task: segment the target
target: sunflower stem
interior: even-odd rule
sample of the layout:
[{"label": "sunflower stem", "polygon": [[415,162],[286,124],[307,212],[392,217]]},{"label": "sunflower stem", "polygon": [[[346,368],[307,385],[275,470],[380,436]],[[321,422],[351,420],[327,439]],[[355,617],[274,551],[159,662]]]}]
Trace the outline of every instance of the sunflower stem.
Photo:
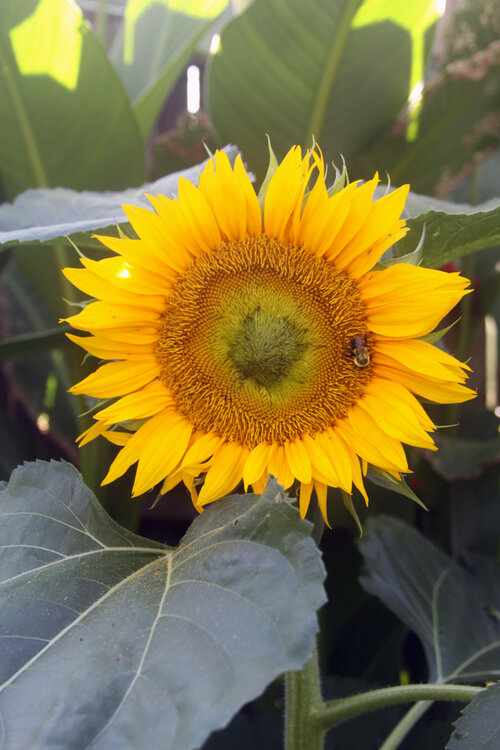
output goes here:
[{"label": "sunflower stem", "polygon": [[325,730],[312,722],[312,717],[322,709],[323,705],[321,693],[317,647],[315,642],[311,658],[300,671],[288,672],[285,676],[285,750],[323,750],[323,741]]},{"label": "sunflower stem", "polygon": [[473,687],[466,685],[444,685],[432,684],[420,684],[393,686],[375,690],[328,702],[311,716],[311,723],[326,730],[347,720],[368,712],[386,707],[404,703],[419,701],[418,705],[422,710],[422,699],[426,699],[426,704],[431,700],[439,700],[465,702],[471,701],[483,688]]}]

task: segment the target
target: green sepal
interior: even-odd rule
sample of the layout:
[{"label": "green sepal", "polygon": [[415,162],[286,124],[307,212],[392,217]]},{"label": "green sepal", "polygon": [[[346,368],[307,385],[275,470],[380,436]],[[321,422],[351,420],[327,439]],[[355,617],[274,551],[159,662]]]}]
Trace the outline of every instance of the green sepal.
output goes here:
[{"label": "green sepal", "polygon": [[353,503],[352,495],[348,493],[343,490],[340,490],[342,497],[343,502],[345,507],[350,514],[354,520],[358,528],[359,532],[359,538],[361,538],[363,534],[363,528]]},{"label": "green sepal", "polygon": [[418,339],[428,343],[433,344],[438,341],[452,329],[459,321],[461,317],[459,317],[447,327],[430,333],[423,336]]},{"label": "green sepal", "polygon": [[331,187],[328,190],[328,195],[331,196],[339,192],[346,187],[349,183],[349,179],[347,170],[344,158],[341,153],[342,165],[343,163],[342,172],[338,169],[334,162],[331,163],[335,171],[335,180]]},{"label": "green sepal", "polygon": [[269,154],[269,163],[267,171],[258,194],[258,201],[263,211],[268,186],[278,167],[278,162],[272,148],[269,136],[267,135]]},{"label": "green sepal", "polygon": [[403,478],[397,479],[387,472],[377,467],[369,466],[366,477],[375,484],[389,490],[391,490],[412,500],[425,510],[429,510],[422,501],[410,488]]},{"label": "green sepal", "polygon": [[406,263],[418,266],[421,264],[423,256],[423,249],[426,231],[425,224],[422,228],[422,233],[417,247],[412,251],[404,255],[393,257],[388,257],[380,261],[375,265],[375,270],[381,270],[399,263]]}]

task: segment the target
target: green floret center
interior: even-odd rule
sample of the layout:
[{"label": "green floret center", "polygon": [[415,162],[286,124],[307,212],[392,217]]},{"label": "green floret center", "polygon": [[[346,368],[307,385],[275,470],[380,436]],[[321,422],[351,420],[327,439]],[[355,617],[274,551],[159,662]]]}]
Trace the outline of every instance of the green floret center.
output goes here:
[{"label": "green floret center", "polygon": [[306,333],[287,318],[257,308],[251,313],[246,316],[229,346],[228,354],[235,368],[243,378],[252,380],[258,385],[268,388],[279,384],[289,373],[292,366],[303,354],[307,348]]}]

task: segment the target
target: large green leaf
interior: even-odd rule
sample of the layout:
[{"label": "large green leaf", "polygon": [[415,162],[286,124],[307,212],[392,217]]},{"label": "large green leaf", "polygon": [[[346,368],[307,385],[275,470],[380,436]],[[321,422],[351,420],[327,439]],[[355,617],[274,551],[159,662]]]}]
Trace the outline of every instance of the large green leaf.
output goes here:
[{"label": "large green leaf", "polygon": [[77,6],[68,0],[3,0],[0,4],[0,177],[5,197],[10,199],[28,187],[59,186],[95,190],[118,189],[142,182],[145,178],[144,154],[138,127],[126,95],[100,44],[84,22]]},{"label": "large green leaf", "polygon": [[242,704],[259,694],[269,682],[285,670],[299,669],[310,655],[317,625],[316,610],[324,602],[323,569],[318,551],[309,535],[312,526],[301,519],[274,482],[261,495],[234,496],[213,504],[193,524],[177,549],[170,549],[127,532],[110,519],[70,465],[38,462],[19,468],[0,494],[2,573],[2,616],[0,709],[2,717],[3,746],[18,750],[53,747],[134,750],[139,747],[185,750],[199,746],[212,730],[224,725]]},{"label": "large green leaf", "polygon": [[366,145],[392,123],[407,100],[415,79],[422,76],[424,57],[424,37],[435,17],[435,3],[427,0],[402,3],[397,0],[256,0],[247,10],[228,24],[222,32],[219,50],[209,62],[207,73],[207,107],[221,142],[235,142],[241,149],[251,168],[263,177],[266,168],[265,133],[269,136],[279,158],[294,144],[310,147],[313,136],[321,146],[327,159],[338,161],[340,152],[349,160],[350,155]]},{"label": "large green leaf", "polygon": [[500,674],[500,622],[487,613],[491,610],[500,610],[500,566],[494,561],[477,559],[475,567],[465,570],[414,529],[403,522],[387,516],[370,517],[367,532],[359,545],[366,566],[361,582],[365,590],[379,597],[422,641],[430,673],[430,681],[443,682],[455,679],[474,681],[489,678],[497,678]]},{"label": "large green leaf", "polygon": [[427,75],[419,104],[410,123],[404,114],[397,124],[356,161],[355,171],[369,174],[376,168],[390,173],[393,183],[398,184],[408,181],[416,191],[445,196],[474,169],[481,160],[500,145],[500,136],[498,126],[498,111],[500,104],[499,48],[498,41],[498,9],[496,3],[486,3],[482,0],[467,0],[452,10],[447,23],[443,26],[433,65],[433,75]]},{"label": "large green leaf", "polygon": [[455,723],[456,728],[446,746],[445,750],[494,750],[500,746],[500,683],[496,683],[478,694],[468,706],[463,710],[462,715]]},{"label": "large green leaf", "polygon": [[111,53],[111,58],[135,109],[143,138],[147,139],[174,84],[194,53],[197,43],[227,4],[227,0],[128,0],[124,23],[116,37]]},{"label": "large green leaf", "polygon": [[[500,208],[497,201],[489,201],[482,206],[468,207],[474,211],[459,213],[447,209],[448,213],[438,210],[429,210],[406,220],[411,230],[396,246],[397,255],[404,255],[413,251],[419,243],[423,232],[425,232],[421,248],[423,265],[430,267],[439,267],[450,261],[493,246],[500,244]],[[456,204],[459,211],[462,204]],[[490,210],[483,210],[490,207]]]}]

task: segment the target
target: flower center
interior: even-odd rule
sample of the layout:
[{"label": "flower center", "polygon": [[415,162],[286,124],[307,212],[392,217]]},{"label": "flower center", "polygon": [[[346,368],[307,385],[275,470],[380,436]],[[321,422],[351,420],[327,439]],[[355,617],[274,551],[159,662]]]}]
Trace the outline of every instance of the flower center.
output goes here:
[{"label": "flower center", "polygon": [[226,440],[237,440],[251,447],[263,441],[282,443],[289,439],[322,431],[347,414],[349,406],[358,400],[371,376],[372,364],[359,367],[351,344],[358,336],[369,354],[374,340],[366,326],[363,302],[355,284],[344,271],[298,247],[286,245],[262,235],[224,243],[216,252],[199,257],[177,281],[168,297],[156,352],[161,368],[160,378],[175,395],[179,410],[190,419],[196,430],[219,432]]},{"label": "flower center", "polygon": [[228,357],[233,363],[236,369],[244,379],[251,379],[257,384],[268,388],[277,384],[286,377],[294,363],[300,358],[307,346],[305,342],[305,332],[285,317],[277,316],[264,311],[260,307],[249,313],[242,323],[228,349]]}]

